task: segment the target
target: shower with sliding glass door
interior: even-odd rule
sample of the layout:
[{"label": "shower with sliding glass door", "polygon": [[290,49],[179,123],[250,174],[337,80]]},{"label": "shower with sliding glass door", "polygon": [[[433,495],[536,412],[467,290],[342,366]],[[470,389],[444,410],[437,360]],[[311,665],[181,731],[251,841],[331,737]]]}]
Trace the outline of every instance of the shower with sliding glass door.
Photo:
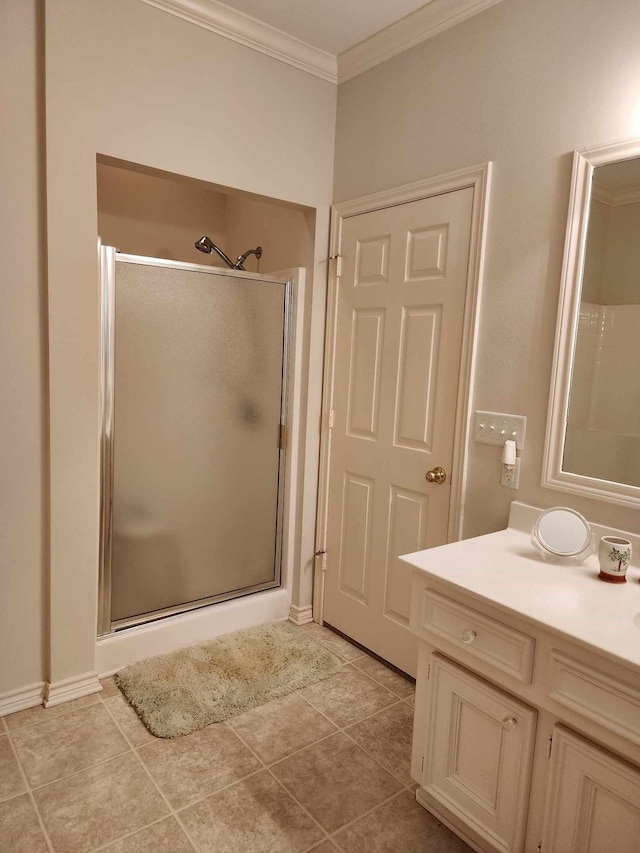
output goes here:
[{"label": "shower with sliding glass door", "polygon": [[280,585],[284,477],[287,368],[291,320],[292,282],[242,271],[121,254],[111,247],[102,247],[102,462],[100,591],[98,635],[104,634]]}]

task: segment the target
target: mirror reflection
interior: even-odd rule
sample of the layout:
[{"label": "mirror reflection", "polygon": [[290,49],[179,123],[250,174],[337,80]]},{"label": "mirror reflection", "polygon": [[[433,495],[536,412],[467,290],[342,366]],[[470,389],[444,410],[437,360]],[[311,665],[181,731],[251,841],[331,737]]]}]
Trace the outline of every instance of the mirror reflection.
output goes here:
[{"label": "mirror reflection", "polygon": [[618,483],[640,486],[640,157],[596,167],[593,173],[590,210],[583,270],[579,316],[576,335],[562,467],[564,471]]}]

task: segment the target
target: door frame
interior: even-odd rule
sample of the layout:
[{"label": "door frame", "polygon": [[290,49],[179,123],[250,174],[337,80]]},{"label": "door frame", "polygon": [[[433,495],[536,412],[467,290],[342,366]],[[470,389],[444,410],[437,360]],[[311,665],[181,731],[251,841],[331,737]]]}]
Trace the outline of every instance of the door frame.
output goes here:
[{"label": "door frame", "polygon": [[329,422],[334,397],[335,353],[337,333],[338,277],[344,220],[351,217],[471,187],[473,191],[469,253],[464,311],[461,357],[456,402],[453,455],[447,537],[448,542],[456,541],[462,534],[466,489],[468,448],[471,438],[476,356],[479,319],[479,304],[482,287],[492,166],[491,161],[342,202],[332,205],[328,273],[321,425],[313,600],[313,620],[323,624],[328,505],[329,467],[331,456],[332,427]]}]

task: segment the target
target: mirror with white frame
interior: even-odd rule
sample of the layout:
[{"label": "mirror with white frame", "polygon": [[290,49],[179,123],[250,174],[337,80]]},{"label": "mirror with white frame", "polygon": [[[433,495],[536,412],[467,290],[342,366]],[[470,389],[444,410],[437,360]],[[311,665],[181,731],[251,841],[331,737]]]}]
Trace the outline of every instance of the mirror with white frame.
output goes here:
[{"label": "mirror with white frame", "polygon": [[625,505],[640,505],[640,140],[634,140],[575,153],[548,417],[543,480],[545,486]]}]

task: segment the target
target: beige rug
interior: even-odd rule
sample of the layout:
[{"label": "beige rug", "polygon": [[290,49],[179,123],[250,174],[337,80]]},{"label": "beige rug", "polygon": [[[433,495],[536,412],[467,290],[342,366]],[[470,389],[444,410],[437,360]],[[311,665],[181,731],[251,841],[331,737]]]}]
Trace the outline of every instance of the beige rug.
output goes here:
[{"label": "beige rug", "polygon": [[116,682],[147,728],[157,737],[170,738],[188,734],[212,723],[217,722],[331,676],[340,669],[341,663],[336,656],[305,635],[304,631],[289,623],[283,622],[246,629],[169,654],[148,659],[127,667],[116,674]]}]

